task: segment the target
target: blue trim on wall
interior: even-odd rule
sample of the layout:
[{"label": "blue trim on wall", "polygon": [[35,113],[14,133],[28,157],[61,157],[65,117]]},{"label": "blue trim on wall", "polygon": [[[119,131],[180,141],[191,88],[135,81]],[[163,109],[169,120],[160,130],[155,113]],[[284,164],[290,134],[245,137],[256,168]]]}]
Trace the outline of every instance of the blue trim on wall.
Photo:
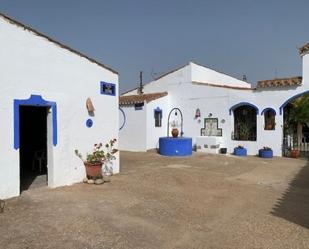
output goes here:
[{"label": "blue trim on wall", "polygon": [[248,106],[253,107],[256,111],[257,116],[259,114],[259,110],[258,107],[248,102],[241,102],[233,106],[229,109],[229,115],[231,115],[233,110],[241,106]]},{"label": "blue trim on wall", "polygon": [[19,149],[20,145],[20,123],[19,114],[20,106],[32,106],[47,107],[51,107],[52,109],[52,117],[53,137],[53,145],[56,146],[57,144],[57,107],[56,102],[47,101],[43,99],[40,95],[31,95],[29,99],[14,99],[14,149]]},{"label": "blue trim on wall", "polygon": [[269,108],[265,108],[261,113],[262,116],[266,111],[270,111],[271,110],[276,116],[277,114],[274,108],[268,107]]},{"label": "blue trim on wall", "polygon": [[[102,80],[100,83],[100,93],[104,95],[115,96],[116,96],[116,84],[104,82]],[[109,88],[110,86],[111,90],[111,93],[105,92],[104,90],[105,88]]]},{"label": "blue trim on wall", "polygon": [[284,114],[283,113],[283,110],[286,105],[293,100],[305,94],[309,94],[309,90],[306,91],[298,94],[297,94],[287,100],[280,106],[279,111],[280,115]]},{"label": "blue trim on wall", "polygon": [[126,117],[125,113],[122,108],[119,107],[120,112],[122,113],[124,118],[124,122],[123,123],[119,129],[120,130],[125,126],[126,122]]}]

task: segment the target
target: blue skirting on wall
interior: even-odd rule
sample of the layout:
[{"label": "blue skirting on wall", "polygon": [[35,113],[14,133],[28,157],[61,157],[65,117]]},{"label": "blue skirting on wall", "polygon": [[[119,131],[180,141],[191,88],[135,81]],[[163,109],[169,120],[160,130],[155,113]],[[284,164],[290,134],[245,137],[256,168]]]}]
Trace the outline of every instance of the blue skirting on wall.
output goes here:
[{"label": "blue skirting on wall", "polygon": [[192,138],[184,137],[177,138],[169,137],[160,137],[159,140],[159,154],[166,156],[191,156],[192,154]]}]

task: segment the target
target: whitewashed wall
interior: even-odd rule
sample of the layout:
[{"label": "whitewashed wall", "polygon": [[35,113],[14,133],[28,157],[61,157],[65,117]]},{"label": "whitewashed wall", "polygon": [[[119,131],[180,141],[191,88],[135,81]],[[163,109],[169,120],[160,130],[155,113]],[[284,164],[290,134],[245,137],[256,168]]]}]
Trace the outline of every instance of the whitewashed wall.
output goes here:
[{"label": "whitewashed wall", "polygon": [[[170,74],[165,75],[165,76],[144,85],[144,90],[143,88],[144,93],[153,93],[169,91],[172,89],[176,89],[182,85],[191,82],[191,66],[192,65],[188,64],[176,70]],[[124,95],[124,96],[137,94],[137,89],[128,92],[122,95]]]},{"label": "whitewashed wall", "polygon": [[147,123],[146,125],[147,115],[147,109],[145,104],[142,110],[136,110],[133,104],[128,106],[122,106],[120,107],[125,114],[126,121],[123,127],[119,132],[119,149],[126,151],[147,151],[147,136],[146,131]]},{"label": "whitewashed wall", "polygon": [[225,74],[206,67],[198,65],[192,62],[190,63],[191,69],[191,81],[193,82],[195,81],[200,82],[209,83],[217,85],[222,85],[238,87],[242,87],[251,88],[251,84],[248,83]]},{"label": "whitewashed wall", "polygon": [[[158,148],[159,148],[158,141],[159,143],[159,137],[167,136],[167,119],[169,110],[169,106],[168,101],[169,100],[168,96],[166,96],[159,99],[147,103],[147,119],[146,123],[147,127],[147,139],[147,150]],[[162,126],[160,127],[155,127],[155,125],[154,110],[158,107],[163,110],[162,111]]]},{"label": "whitewashed wall", "polygon": [[[101,141],[105,142],[112,138],[118,139],[118,75],[60,47],[35,34],[9,23],[1,17],[0,22],[0,66],[1,70],[0,79],[0,118],[1,122],[0,137],[0,198],[6,198],[19,195],[19,151],[14,149],[13,144],[14,131],[13,104],[13,99],[28,99],[31,94],[41,95],[46,100],[57,102],[58,116],[58,144],[49,148],[52,165],[48,165],[49,181],[49,187],[55,187],[70,184],[81,181],[85,174],[83,164],[74,154],[74,149],[79,149],[84,155],[87,151],[91,152],[93,143]],[[89,117],[85,105],[87,97],[91,97],[96,110],[93,118],[94,124],[92,128],[87,128],[85,122]],[[117,90],[117,96],[100,95],[100,81],[115,83]],[[119,172],[119,157],[113,164],[114,173]]]},{"label": "whitewashed wall", "polygon": [[308,88],[309,86],[309,51],[307,52],[302,56],[303,62],[303,85],[307,86]]}]

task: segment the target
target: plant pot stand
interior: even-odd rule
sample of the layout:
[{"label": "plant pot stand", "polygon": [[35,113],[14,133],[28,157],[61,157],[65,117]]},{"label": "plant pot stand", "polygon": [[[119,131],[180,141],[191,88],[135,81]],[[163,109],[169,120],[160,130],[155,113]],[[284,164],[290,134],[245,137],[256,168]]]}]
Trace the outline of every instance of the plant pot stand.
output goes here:
[{"label": "plant pot stand", "polygon": [[86,177],[86,178],[83,179],[83,182],[89,184],[93,184],[100,185],[104,183],[106,181],[102,178],[98,178],[94,180],[95,179],[90,179]]}]

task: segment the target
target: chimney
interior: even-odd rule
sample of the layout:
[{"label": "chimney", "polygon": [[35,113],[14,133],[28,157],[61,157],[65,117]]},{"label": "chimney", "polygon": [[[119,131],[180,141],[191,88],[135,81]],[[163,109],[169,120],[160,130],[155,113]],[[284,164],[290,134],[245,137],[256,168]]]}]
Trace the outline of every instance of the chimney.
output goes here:
[{"label": "chimney", "polygon": [[144,72],[140,71],[140,84],[138,88],[138,94],[141,94],[139,95],[143,94],[143,73]]}]

